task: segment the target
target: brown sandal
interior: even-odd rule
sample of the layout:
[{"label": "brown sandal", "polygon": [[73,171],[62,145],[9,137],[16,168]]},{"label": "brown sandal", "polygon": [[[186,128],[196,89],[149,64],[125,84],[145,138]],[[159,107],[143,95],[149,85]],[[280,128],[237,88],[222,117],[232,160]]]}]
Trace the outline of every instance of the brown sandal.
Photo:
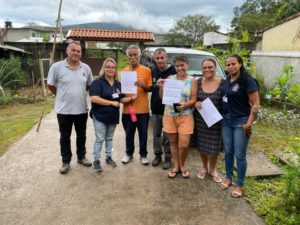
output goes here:
[{"label": "brown sandal", "polygon": [[179,171],[174,171],[171,169],[168,173],[168,178],[172,178],[171,179],[176,177],[178,172]]},{"label": "brown sandal", "polygon": [[198,178],[203,179],[205,178],[208,172],[206,169],[202,168],[198,173],[197,176]]},{"label": "brown sandal", "polygon": [[190,176],[190,174],[188,170],[187,169],[183,171],[182,170],[181,174],[183,178],[188,179]]},{"label": "brown sandal", "polygon": [[236,188],[236,189],[231,192],[231,197],[235,198],[239,198],[243,196],[243,189],[239,187]]},{"label": "brown sandal", "polygon": [[217,183],[221,183],[222,181],[222,179],[218,173],[215,174],[217,175],[214,175],[210,174],[210,175],[215,182]]},{"label": "brown sandal", "polygon": [[229,186],[231,186],[233,182],[232,181],[232,180],[225,178],[221,183],[221,189],[223,189],[224,190],[229,188]]}]

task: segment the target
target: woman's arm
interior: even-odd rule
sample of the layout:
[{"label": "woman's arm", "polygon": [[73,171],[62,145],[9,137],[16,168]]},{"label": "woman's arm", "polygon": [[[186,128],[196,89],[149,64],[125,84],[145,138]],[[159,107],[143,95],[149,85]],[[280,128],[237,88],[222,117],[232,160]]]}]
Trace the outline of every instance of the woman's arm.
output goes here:
[{"label": "woman's arm", "polygon": [[188,108],[193,107],[196,102],[197,98],[197,93],[198,89],[197,80],[195,79],[192,80],[192,85],[190,98],[189,101],[182,103],[180,103],[180,106],[176,107],[180,110]]},{"label": "woman's arm", "polygon": [[137,97],[137,95],[132,95],[134,96],[125,97],[121,98],[120,101],[121,103],[126,104],[134,101]]},{"label": "woman's arm", "polygon": [[248,93],[249,101],[252,107],[251,106],[251,110],[247,123],[243,125],[243,127],[245,134],[249,136],[251,133],[251,126],[252,126],[254,121],[257,119],[257,115],[260,107],[260,102],[258,90],[254,92]]},{"label": "woman's arm", "polygon": [[91,96],[90,99],[91,97],[91,102],[93,102],[93,103],[105,106],[110,106],[119,107],[120,105],[121,104],[117,101],[113,101],[107,100],[98,96]]}]

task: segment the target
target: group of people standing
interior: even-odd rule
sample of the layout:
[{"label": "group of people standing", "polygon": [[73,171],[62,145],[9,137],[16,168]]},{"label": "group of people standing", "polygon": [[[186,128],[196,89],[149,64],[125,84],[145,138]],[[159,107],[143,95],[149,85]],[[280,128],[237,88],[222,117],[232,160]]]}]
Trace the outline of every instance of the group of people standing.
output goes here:
[{"label": "group of people standing", "polygon": [[[202,163],[202,167],[196,176],[203,180],[209,174],[215,182],[221,183],[221,188],[226,189],[233,184],[233,174],[234,156],[237,162],[237,176],[236,187],[232,193],[232,197],[240,197],[243,193],[243,188],[247,165],[246,156],[247,146],[251,132],[251,128],[255,120],[259,107],[258,87],[254,79],[247,73],[241,57],[237,55],[228,56],[226,63],[226,69],[229,75],[225,80],[216,75],[216,62],[210,58],[204,59],[201,66],[203,76],[198,79],[188,76],[189,61],[186,55],[176,55],[173,62],[174,66],[168,64],[168,57],[165,49],[159,48],[155,51],[153,57],[157,67],[152,70],[138,63],[142,52],[137,45],[130,45],[125,52],[129,60],[129,66],[125,67],[122,71],[135,71],[137,75],[137,94],[122,94],[121,89],[121,84],[118,80],[117,64],[111,57],[105,60],[100,72],[100,77],[93,81],[89,66],[81,62],[81,46],[76,43],[70,43],[67,49],[67,58],[52,65],[49,72],[47,81],[49,89],[56,97],[56,109],[59,127],[62,165],[59,171],[63,174],[68,172],[72,155],[70,144],[70,139],[73,123],[77,136],[76,143],[78,163],[88,166],[93,165],[94,171],[102,171],[100,160],[102,146],[105,142],[106,164],[115,167],[116,163],[112,157],[113,136],[116,127],[119,122],[119,113],[120,103],[123,103],[122,122],[126,138],[126,148],[122,163],[126,164],[130,162],[135,151],[134,138],[137,128],[139,136],[139,151],[141,163],[145,166],[149,164],[147,147],[148,125],[150,119],[148,93],[151,92],[151,117],[153,124],[153,142],[154,158],[151,165],[156,166],[162,164],[162,169],[169,169],[167,176],[174,179],[179,173],[184,178],[190,178],[190,172],[185,164],[188,154],[188,148],[192,134],[196,131],[196,144]],[[179,103],[172,105],[163,105],[162,100],[164,84],[169,79],[182,81],[183,85]],[[88,116],[87,95],[88,89],[92,105],[90,115],[94,121],[95,139],[92,162],[85,158],[86,124]],[[202,107],[202,103],[206,98],[210,99],[222,115],[223,119],[209,128],[198,111]],[[217,157],[224,148],[225,154],[226,177],[222,179],[216,169]],[[132,120],[132,109],[136,118]]]}]

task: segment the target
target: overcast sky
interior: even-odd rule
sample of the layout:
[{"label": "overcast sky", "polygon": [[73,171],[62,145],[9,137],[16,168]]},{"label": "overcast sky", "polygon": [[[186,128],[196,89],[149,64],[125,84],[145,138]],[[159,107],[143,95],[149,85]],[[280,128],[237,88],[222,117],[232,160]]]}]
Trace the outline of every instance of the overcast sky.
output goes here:
[{"label": "overcast sky", "polygon": [[[175,19],[178,19],[188,15],[200,14],[213,17],[217,25],[221,25],[221,32],[227,32],[230,26],[233,15],[233,8],[242,4],[245,0],[102,0],[98,1],[94,0],[63,0],[61,14],[62,20],[62,25],[67,25],[94,22],[113,22],[132,27],[158,33],[167,32],[174,24]],[[20,27],[32,22],[44,25],[55,26],[55,21],[57,17],[57,13],[59,4],[59,0],[26,0],[22,1],[18,0],[0,0],[0,27],[4,28],[4,21],[8,20],[13,22],[13,27]]]}]

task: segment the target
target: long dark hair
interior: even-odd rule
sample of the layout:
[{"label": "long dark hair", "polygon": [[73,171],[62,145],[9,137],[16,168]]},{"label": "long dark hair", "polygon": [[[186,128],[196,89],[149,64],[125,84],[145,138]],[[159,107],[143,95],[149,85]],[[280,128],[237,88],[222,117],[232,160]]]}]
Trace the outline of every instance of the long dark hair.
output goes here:
[{"label": "long dark hair", "polygon": [[226,59],[226,62],[228,58],[235,58],[241,66],[240,69],[240,76],[238,80],[236,81],[241,84],[247,81],[248,77],[250,77],[255,80],[256,83],[259,88],[259,86],[258,81],[250,75],[246,68],[245,68],[243,60],[241,56],[237,54],[231,54],[233,55],[229,55]]}]

